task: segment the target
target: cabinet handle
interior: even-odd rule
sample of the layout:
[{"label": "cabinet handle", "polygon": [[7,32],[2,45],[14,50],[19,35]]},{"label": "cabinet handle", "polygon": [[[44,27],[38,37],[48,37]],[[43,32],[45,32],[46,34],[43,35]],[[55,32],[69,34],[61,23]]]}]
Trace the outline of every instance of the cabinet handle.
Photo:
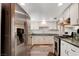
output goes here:
[{"label": "cabinet handle", "polygon": [[68,57],[69,55],[68,50],[67,52]]},{"label": "cabinet handle", "polygon": [[65,49],[65,54],[67,54],[69,56],[68,50],[67,52]]},{"label": "cabinet handle", "polygon": [[71,51],[76,52],[75,50],[71,49]]},{"label": "cabinet handle", "polygon": [[65,52],[66,54],[66,49]]}]

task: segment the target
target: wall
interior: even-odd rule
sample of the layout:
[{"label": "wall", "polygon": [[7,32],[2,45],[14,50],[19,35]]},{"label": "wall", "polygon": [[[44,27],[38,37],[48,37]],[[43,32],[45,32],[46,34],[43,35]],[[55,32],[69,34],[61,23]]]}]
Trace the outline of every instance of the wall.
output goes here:
[{"label": "wall", "polygon": [[0,4],[0,56],[1,54],[1,2]]}]

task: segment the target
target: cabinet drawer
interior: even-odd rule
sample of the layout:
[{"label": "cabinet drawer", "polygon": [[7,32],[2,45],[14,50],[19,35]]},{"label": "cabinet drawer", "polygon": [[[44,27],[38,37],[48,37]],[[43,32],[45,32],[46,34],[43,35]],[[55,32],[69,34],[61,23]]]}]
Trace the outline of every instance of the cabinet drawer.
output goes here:
[{"label": "cabinet drawer", "polygon": [[61,41],[61,55],[66,56],[79,56],[79,48],[71,44],[64,41]]},{"label": "cabinet drawer", "polygon": [[79,48],[69,43],[65,42],[66,43],[62,42],[67,46],[63,49],[66,49],[66,54],[69,56],[79,56]]},{"label": "cabinet drawer", "polygon": [[70,57],[71,56],[79,56],[79,52],[71,48],[68,53]]},{"label": "cabinet drawer", "polygon": [[71,45],[71,51],[75,53],[78,53],[79,55],[79,48],[75,46]]}]

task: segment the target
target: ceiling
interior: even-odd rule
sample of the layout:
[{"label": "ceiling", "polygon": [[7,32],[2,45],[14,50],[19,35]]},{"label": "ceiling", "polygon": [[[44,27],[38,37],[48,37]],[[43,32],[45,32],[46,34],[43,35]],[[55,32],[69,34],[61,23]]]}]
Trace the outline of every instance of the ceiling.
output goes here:
[{"label": "ceiling", "polygon": [[64,10],[66,8],[71,4],[69,3],[63,3],[63,5],[59,7],[58,4],[59,3],[25,3],[25,5],[18,4],[30,15],[32,21],[39,21],[44,19],[45,20],[49,20],[47,21],[52,20],[56,20],[53,18],[58,17],[59,17],[59,16]]}]

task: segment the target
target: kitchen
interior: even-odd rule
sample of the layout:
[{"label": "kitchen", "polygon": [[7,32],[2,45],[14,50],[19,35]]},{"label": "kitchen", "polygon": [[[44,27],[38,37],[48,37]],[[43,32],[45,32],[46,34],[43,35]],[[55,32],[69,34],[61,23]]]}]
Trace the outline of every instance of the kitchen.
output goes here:
[{"label": "kitchen", "polygon": [[[38,15],[41,15],[41,14],[34,15],[38,18],[33,17],[33,20],[31,17],[31,22],[32,38],[32,45],[40,46],[44,45],[45,46],[46,44],[50,45],[48,44],[52,44],[52,51],[49,50],[48,54],[52,53],[51,54],[53,57],[53,55],[58,56],[75,56],[79,55],[79,51],[77,50],[79,50],[78,46],[79,44],[77,44],[78,42],[78,28],[79,28],[78,24],[79,20],[78,22],[79,17],[78,19],[79,11],[79,4],[74,3],[76,4],[70,3],[72,4],[68,4],[63,7],[64,6],[58,6],[62,9],[60,9],[59,17],[56,18],[52,18],[50,14],[53,12],[47,12],[50,11],[45,9],[45,8],[49,8],[49,9],[51,8],[51,9],[54,7],[55,6],[56,9],[56,7],[54,4],[54,6],[53,6],[53,4],[33,4],[31,5],[35,8],[35,9],[32,9],[29,7],[32,6],[29,4],[27,4],[27,8],[28,6],[30,10],[29,12],[33,10],[34,10],[33,12],[37,11],[35,12],[45,13],[45,15],[42,14],[42,15],[42,16],[46,16],[45,17],[45,18],[43,17],[43,19],[44,20],[38,20],[40,21],[36,20],[41,18],[39,18],[40,16]],[[40,11],[38,10],[41,6],[39,5],[42,5],[42,8],[43,8],[42,11]],[[50,7],[48,6],[52,5],[53,7],[52,8],[51,7]],[[36,8],[36,7],[40,7],[37,9]],[[36,55],[39,53],[34,54]],[[32,15],[31,12],[30,15]],[[64,44],[69,44],[67,45]],[[42,55],[41,52],[40,54]],[[54,16],[55,17],[55,13]],[[46,17],[47,16],[47,19]],[[50,20],[47,20],[48,19]]]},{"label": "kitchen", "polygon": [[[18,56],[79,56],[79,4],[77,3],[21,3],[23,4],[19,3],[15,3],[13,4],[9,3],[7,6],[4,2],[4,4],[0,4],[3,6],[4,9],[4,6],[10,10],[11,11],[12,11],[10,15],[11,19],[9,18],[10,19],[6,21],[5,20],[6,24],[7,24],[8,21],[12,22],[13,23],[8,23],[9,25],[4,25],[7,26],[5,27],[9,26],[10,28],[4,31],[6,32],[12,35],[9,37],[11,38],[5,37],[8,39],[10,40],[6,41],[7,44],[7,42],[11,43],[7,45],[6,44],[4,45],[10,48],[2,47],[1,48],[1,49],[5,48],[4,52],[2,49],[1,52],[2,52],[1,55]],[[2,37],[4,40],[4,36],[3,38],[2,35],[4,33],[1,33],[1,39],[2,41]],[[10,5],[12,6],[10,7],[14,7],[13,9],[8,7]],[[7,18],[9,17],[4,15]],[[3,30],[4,28],[2,28],[2,25],[1,26],[1,27]],[[0,19],[3,20],[3,18]],[[2,30],[0,31],[4,32]],[[10,30],[11,32],[8,31]],[[4,44],[4,43],[0,43],[3,44]],[[1,23],[3,24],[5,23]],[[8,12],[9,14],[9,11]],[[1,14],[3,15],[2,13]],[[10,21],[11,20],[13,21]],[[22,36],[24,37],[21,37]]]}]

